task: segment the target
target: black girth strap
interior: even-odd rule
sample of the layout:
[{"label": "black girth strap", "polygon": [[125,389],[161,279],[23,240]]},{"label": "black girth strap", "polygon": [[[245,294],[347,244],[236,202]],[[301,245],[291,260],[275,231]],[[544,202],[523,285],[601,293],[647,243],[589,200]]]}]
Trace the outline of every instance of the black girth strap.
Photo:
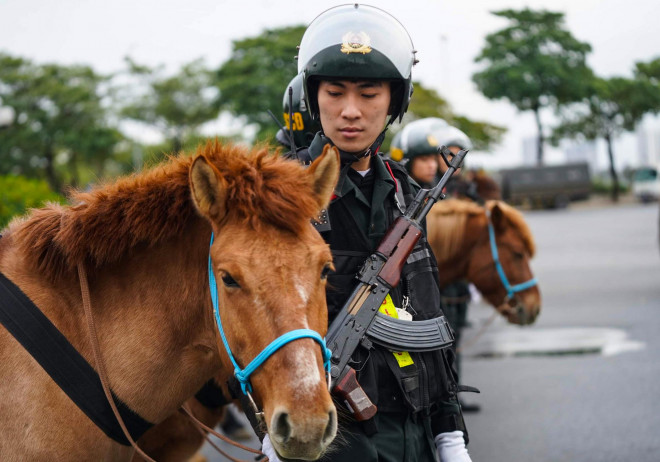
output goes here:
[{"label": "black girth strap", "polygon": [[211,410],[215,410],[231,402],[231,401],[225,398],[222,388],[216,383],[214,379],[210,379],[196,394],[195,397],[202,405]]},{"label": "black girth strap", "polygon": [[[0,272],[0,322],[32,356],[78,407],[109,437],[123,445],[130,445],[123,433],[106,399],[98,374],[70,343],[65,337],[21,290]],[[153,424],[143,419],[115,396],[117,407],[132,437],[136,440],[146,432]]]}]

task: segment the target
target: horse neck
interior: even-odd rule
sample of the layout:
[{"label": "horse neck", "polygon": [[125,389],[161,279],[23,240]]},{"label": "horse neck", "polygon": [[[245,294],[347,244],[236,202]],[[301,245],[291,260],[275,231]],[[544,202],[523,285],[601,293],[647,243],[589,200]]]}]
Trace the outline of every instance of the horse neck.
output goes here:
[{"label": "horse neck", "polygon": [[469,279],[469,263],[473,253],[477,245],[483,237],[486,230],[486,219],[484,215],[476,214],[468,214],[465,223],[465,227],[462,233],[464,237],[458,250],[451,255],[444,258],[438,255],[439,277],[439,281],[441,288],[460,280]]},{"label": "horse neck", "polygon": [[[154,247],[137,250],[131,257],[99,269],[88,268],[91,304],[101,351],[112,389],[119,398],[149,421],[158,422],[176,410],[186,399],[190,397],[217,371],[219,364],[215,342],[207,279],[207,264],[210,227],[203,220],[195,220],[179,238],[166,241]],[[79,340],[74,345],[93,365],[87,332],[80,307],[78,329],[68,338]],[[80,297],[80,287],[72,287]]]}]

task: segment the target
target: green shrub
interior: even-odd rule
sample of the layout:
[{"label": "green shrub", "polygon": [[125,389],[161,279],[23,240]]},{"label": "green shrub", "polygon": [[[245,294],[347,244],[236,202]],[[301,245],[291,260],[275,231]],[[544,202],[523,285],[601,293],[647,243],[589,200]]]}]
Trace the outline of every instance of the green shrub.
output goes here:
[{"label": "green shrub", "polygon": [[0,230],[4,228],[14,216],[23,214],[29,209],[43,206],[47,202],[55,202],[64,203],[65,199],[51,190],[46,182],[42,180],[30,179],[20,176],[0,176]]},{"label": "green shrub", "polygon": [[[607,180],[599,178],[592,178],[592,192],[595,194],[611,194],[613,187],[612,183],[608,178]],[[619,192],[623,193],[627,193],[630,189],[628,185],[621,182],[619,184]]]}]

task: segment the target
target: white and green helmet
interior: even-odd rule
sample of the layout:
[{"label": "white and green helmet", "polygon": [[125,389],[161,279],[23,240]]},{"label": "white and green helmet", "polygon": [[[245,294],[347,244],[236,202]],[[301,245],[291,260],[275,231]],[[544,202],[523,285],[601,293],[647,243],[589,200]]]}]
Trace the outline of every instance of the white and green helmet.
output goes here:
[{"label": "white and green helmet", "polygon": [[391,82],[392,88],[391,116],[390,121],[401,118],[407,109],[412,91],[411,70],[416,61],[412,41],[408,33],[401,23],[387,12],[369,5],[349,4],[335,7],[327,10],[314,19],[305,32],[299,47],[298,62],[298,72],[303,74],[303,86],[311,116],[316,119],[319,115],[317,99],[318,81],[325,78],[354,80],[361,79],[387,80]]},{"label": "white and green helmet", "polygon": [[436,154],[440,146],[444,145],[448,147],[453,146],[457,146],[461,149],[471,150],[472,144],[468,136],[459,129],[448,124],[444,119],[431,117],[417,120],[410,122],[400,131],[395,136],[392,141],[390,149],[390,157],[394,160],[400,161],[404,159],[410,160],[418,156],[423,155]]},{"label": "white and green helmet", "polygon": [[[302,75],[298,74],[290,81],[285,90],[283,97],[283,116],[286,130],[280,129],[276,135],[276,139],[284,145],[291,147],[291,143],[289,138],[292,133],[294,142],[296,147],[307,147],[310,143],[317,131],[321,129],[318,120],[313,120],[310,116],[304,96],[302,85]],[[291,89],[291,97],[289,94],[289,89]]]}]

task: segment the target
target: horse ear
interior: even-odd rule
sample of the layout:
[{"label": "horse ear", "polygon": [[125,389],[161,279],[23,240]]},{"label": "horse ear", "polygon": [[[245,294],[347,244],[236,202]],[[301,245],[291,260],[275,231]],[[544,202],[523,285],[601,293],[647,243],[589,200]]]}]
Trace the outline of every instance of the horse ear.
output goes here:
[{"label": "horse ear", "polygon": [[226,212],[226,184],[214,167],[208,163],[207,159],[203,156],[198,156],[193,162],[190,169],[189,180],[193,201],[201,214],[215,222],[220,221],[224,216]]},{"label": "horse ear", "polygon": [[498,202],[494,202],[494,203],[490,211],[491,217],[491,221],[496,231],[503,231],[506,227],[507,223],[506,222],[507,219],[503,211]]},{"label": "horse ear", "polygon": [[336,148],[326,145],[321,156],[312,163],[308,170],[312,176],[313,182],[313,191],[319,205],[319,210],[326,208],[331,200],[340,172],[340,166],[339,153]]}]

